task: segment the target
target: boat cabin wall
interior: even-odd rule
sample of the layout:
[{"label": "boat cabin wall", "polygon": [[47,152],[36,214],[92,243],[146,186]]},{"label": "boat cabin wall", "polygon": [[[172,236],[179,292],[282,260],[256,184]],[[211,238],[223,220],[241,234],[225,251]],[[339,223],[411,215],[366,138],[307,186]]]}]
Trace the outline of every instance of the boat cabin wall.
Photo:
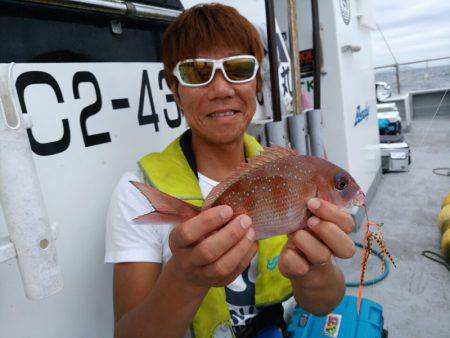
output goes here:
[{"label": "boat cabin wall", "polygon": [[[126,19],[121,22],[122,34],[115,34],[111,28],[111,20],[119,17],[23,3],[0,1],[0,26],[9,28],[0,31],[0,38],[3,47],[0,51],[0,67],[9,67],[13,61],[12,79],[4,84],[13,88],[13,98],[22,116],[31,116],[32,125],[28,133],[40,186],[50,222],[56,223],[58,235],[55,243],[58,262],[63,274],[64,286],[62,291],[44,300],[32,301],[26,299],[16,259],[12,259],[0,265],[0,324],[2,337],[66,338],[79,337],[113,337],[112,266],[104,264],[105,224],[108,205],[113,190],[123,172],[137,169],[136,161],[147,153],[160,150],[187,128],[163,78],[160,50],[161,36],[167,24]],[[0,210],[0,238],[9,235],[3,214]],[[20,324],[20,318],[26,318],[26,325]],[[28,208],[25,198],[23,208]]]},{"label": "boat cabin wall", "polygon": [[[329,160],[346,169],[352,174],[365,192],[367,193],[379,176],[380,168],[379,142],[374,84],[374,77],[371,42],[371,31],[373,27],[373,7],[372,1],[353,0],[342,0],[330,2],[318,1],[322,53],[321,106],[324,125],[324,141],[327,155]],[[311,5],[309,0],[300,0],[297,9],[299,17],[299,47],[301,51],[312,49]],[[312,77],[302,78],[303,90],[307,91],[313,102],[312,83]]]}]

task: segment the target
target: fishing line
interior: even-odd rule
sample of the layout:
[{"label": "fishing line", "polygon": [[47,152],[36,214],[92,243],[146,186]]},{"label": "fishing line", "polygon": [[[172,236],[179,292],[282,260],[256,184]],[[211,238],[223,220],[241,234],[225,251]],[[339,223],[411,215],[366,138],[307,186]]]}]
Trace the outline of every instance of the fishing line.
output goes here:
[{"label": "fishing line", "polygon": [[376,26],[382,37],[391,55],[395,62],[395,64],[398,64],[398,62],[388,42],[378,24],[377,22],[376,25]]},{"label": "fishing line", "polygon": [[433,121],[437,115],[444,99],[448,91],[448,89],[446,89],[443,96],[442,97],[440,102],[433,116],[433,117],[430,122],[427,129],[426,130],[424,135],[418,147],[422,146],[425,139],[428,134],[429,131],[433,122]]}]

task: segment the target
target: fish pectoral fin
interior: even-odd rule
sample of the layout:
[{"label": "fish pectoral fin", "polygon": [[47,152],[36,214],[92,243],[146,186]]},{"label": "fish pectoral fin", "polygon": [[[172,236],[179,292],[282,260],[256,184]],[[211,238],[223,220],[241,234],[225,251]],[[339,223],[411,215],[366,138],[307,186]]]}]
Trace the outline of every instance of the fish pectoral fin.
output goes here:
[{"label": "fish pectoral fin", "polygon": [[178,215],[174,214],[166,214],[160,213],[156,211],[153,211],[146,214],[137,217],[132,220],[138,223],[164,224],[168,224],[166,223],[176,224],[180,223],[180,218]]}]

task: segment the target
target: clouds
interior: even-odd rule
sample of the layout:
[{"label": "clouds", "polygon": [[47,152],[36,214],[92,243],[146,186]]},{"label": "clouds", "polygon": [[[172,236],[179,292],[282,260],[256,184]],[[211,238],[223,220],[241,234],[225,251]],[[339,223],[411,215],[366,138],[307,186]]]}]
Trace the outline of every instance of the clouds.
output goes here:
[{"label": "clouds", "polygon": [[[439,57],[450,56],[450,1],[446,0],[404,0],[400,1],[384,0],[374,0],[376,21],[386,38],[398,62],[404,62],[413,61],[426,58],[435,58]],[[379,32],[374,30],[372,37],[375,64],[376,66],[395,63],[394,62]]]}]

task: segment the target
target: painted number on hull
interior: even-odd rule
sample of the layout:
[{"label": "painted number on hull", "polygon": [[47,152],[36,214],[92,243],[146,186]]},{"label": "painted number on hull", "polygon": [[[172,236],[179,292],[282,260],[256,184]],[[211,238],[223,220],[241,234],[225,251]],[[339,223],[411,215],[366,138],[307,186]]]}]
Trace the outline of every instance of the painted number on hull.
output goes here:
[{"label": "painted number on hull", "polygon": [[[111,142],[111,137],[109,132],[105,130],[99,133],[88,133],[89,119],[93,116],[100,113],[104,102],[99,84],[96,77],[92,72],[86,71],[77,71],[72,78],[72,85],[73,99],[78,100],[81,98],[80,91],[81,84],[89,84],[95,94],[95,101],[81,109],[79,122],[85,147],[89,147]],[[69,98],[64,98],[60,85],[52,75],[46,72],[40,71],[27,71],[18,76],[15,84],[19,102],[23,115],[28,113],[27,106],[25,102],[25,92],[27,88],[33,85],[46,85],[55,93],[57,103],[62,103]],[[160,119],[155,107],[154,100],[147,70],[143,70],[141,80],[141,87],[139,99],[139,106],[136,114],[138,125],[142,125],[153,124],[155,132],[159,132]],[[32,151],[36,154],[42,156],[48,156],[57,154],[63,152],[70,146],[71,140],[71,131],[69,120],[64,118],[61,121],[63,131],[62,136],[58,139],[47,142],[40,142],[34,137],[33,128],[26,129],[27,131]],[[181,113],[177,106],[177,115],[174,119],[169,116],[167,109],[162,110],[166,124],[171,128],[178,128],[181,124]],[[130,108],[129,102],[129,98],[111,99],[112,110]],[[160,70],[158,74],[158,84],[159,90],[163,90],[164,71]],[[175,103],[173,95],[169,94],[165,96],[166,103]],[[145,114],[148,109],[145,103],[146,99],[150,102],[150,114]]]}]

